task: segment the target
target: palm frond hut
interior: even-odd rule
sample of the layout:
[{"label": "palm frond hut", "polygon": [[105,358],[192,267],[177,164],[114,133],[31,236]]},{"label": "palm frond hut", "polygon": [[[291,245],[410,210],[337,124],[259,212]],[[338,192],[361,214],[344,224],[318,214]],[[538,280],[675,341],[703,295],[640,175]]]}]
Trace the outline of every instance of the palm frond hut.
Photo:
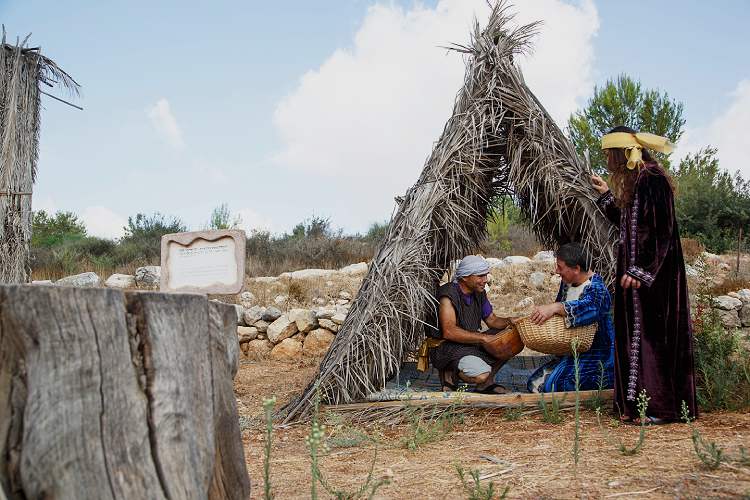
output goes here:
[{"label": "palm frond hut", "polygon": [[424,323],[438,305],[432,296],[438,281],[455,260],[476,251],[486,232],[486,222],[493,199],[500,194],[513,194],[540,242],[550,248],[569,241],[580,241],[592,252],[597,270],[609,278],[616,236],[595,205],[596,194],[589,184],[590,169],[527,86],[513,58],[528,50],[538,24],[512,28],[508,3],[498,2],[493,6],[486,28],[475,25],[469,45],[451,47],[466,55],[466,76],[451,115],[416,184],[408,190],[393,218],[350,311],[313,380],[301,394],[280,411],[286,422],[307,416],[318,393],[323,403],[338,404],[360,400],[383,387],[397,373],[405,356],[417,349],[424,336]]},{"label": "palm frond hut", "polygon": [[26,47],[27,38],[15,45],[7,44],[4,27],[0,46],[0,283],[22,283],[28,281],[30,275],[29,264],[29,244],[31,236],[32,214],[32,194],[37,168],[40,119],[40,83],[49,86],[60,85],[72,93],[78,94],[79,85],[51,60],[41,54],[39,47]]}]

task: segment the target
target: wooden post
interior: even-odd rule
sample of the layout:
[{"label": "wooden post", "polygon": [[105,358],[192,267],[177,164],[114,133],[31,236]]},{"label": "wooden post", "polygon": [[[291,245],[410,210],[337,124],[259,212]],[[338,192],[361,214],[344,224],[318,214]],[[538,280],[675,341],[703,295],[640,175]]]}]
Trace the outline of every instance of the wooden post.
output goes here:
[{"label": "wooden post", "polygon": [[237,367],[236,315],[232,307],[207,301],[205,295],[123,292],[115,290],[21,285],[0,286],[0,489],[9,500],[32,498],[69,499],[247,499],[250,492],[232,383]]}]

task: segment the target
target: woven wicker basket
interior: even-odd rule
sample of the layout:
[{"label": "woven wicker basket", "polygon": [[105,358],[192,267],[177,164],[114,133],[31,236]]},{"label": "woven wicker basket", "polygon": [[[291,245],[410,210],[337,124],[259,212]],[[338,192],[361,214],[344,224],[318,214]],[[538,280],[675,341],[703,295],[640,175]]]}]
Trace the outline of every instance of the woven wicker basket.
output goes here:
[{"label": "woven wicker basket", "polygon": [[566,328],[563,316],[554,315],[541,325],[534,324],[527,317],[520,320],[516,325],[525,346],[533,350],[547,354],[554,354],[559,355],[572,354],[571,342],[574,338],[578,337],[578,353],[590,350],[598,326],[596,322],[586,326],[571,328]]}]

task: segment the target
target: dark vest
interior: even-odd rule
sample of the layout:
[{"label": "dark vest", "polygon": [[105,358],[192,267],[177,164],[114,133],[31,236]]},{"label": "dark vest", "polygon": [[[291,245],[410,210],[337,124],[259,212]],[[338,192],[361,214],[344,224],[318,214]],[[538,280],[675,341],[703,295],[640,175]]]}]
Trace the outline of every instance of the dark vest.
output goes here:
[{"label": "dark vest", "polygon": [[[452,304],[456,313],[456,318],[457,326],[465,330],[475,332],[481,330],[482,312],[482,304],[484,303],[486,296],[485,292],[475,293],[471,295],[472,299],[471,304],[467,305],[461,292],[457,284],[453,282],[449,282],[439,287],[436,294],[438,302],[444,297],[448,297]],[[442,338],[442,328],[440,328],[439,321],[435,321],[427,320],[426,335],[435,338]],[[436,310],[434,312],[437,319]],[[436,329],[434,325],[439,325]]]}]

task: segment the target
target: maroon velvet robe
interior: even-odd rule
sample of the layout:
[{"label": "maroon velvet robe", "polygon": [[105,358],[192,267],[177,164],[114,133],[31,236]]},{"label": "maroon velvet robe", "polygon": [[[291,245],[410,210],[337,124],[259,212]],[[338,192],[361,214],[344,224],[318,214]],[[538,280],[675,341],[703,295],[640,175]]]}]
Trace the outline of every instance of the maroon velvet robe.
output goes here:
[{"label": "maroon velvet robe", "polygon": [[[644,388],[650,400],[647,412],[648,416],[671,420],[680,420],[682,400],[687,403],[691,416],[698,416],[694,378],[693,341],[685,268],[675,213],[673,192],[662,168],[655,162],[648,162],[640,171],[631,205],[621,210],[617,205],[611,192],[604,193],[598,200],[599,206],[613,224],[619,225],[620,237],[618,252],[615,296],[615,364],[614,405],[617,412],[631,418],[638,418],[637,397]],[[623,289],[619,281],[625,273],[642,282],[639,289]]]}]

